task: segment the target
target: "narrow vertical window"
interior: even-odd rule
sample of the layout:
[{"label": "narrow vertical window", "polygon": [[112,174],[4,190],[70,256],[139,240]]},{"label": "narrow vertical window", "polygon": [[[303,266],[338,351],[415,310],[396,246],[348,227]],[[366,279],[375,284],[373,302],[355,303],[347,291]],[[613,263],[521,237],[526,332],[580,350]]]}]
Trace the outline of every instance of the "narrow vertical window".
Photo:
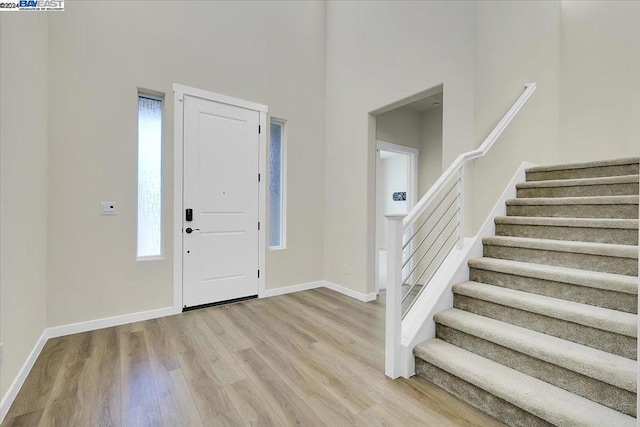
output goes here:
[{"label": "narrow vertical window", "polygon": [[285,124],[282,120],[271,119],[270,128],[269,165],[270,166],[268,187],[269,185],[269,245],[270,249],[285,249],[285,190],[284,186],[285,176]]},{"label": "narrow vertical window", "polygon": [[163,255],[162,240],[162,136],[163,102],[162,98],[140,93],[138,97],[138,220],[137,253],[138,258],[158,257]]}]

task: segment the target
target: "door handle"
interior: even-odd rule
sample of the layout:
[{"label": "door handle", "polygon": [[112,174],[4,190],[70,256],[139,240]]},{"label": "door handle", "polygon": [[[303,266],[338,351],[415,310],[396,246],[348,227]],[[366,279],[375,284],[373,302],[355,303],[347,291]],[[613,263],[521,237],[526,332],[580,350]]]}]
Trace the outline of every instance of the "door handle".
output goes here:
[{"label": "door handle", "polygon": [[189,227],[185,229],[185,231],[187,234],[191,234],[194,231],[200,231],[200,229],[193,229],[190,227]]}]

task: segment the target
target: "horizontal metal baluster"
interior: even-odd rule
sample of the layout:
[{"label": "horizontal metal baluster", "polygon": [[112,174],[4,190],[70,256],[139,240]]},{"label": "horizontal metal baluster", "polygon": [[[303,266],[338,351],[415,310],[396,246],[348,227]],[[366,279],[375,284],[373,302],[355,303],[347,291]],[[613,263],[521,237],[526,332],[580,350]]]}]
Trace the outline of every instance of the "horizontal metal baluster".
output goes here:
[{"label": "horizontal metal baluster", "polygon": [[436,207],[429,215],[427,218],[418,229],[403,245],[402,249],[404,250],[406,247],[411,241],[419,232],[429,220],[431,217],[453,190],[457,187],[457,183],[461,180],[459,178],[451,187],[447,192],[446,194],[440,201]]},{"label": "horizontal metal baluster", "polygon": [[449,210],[456,202],[457,200],[460,195],[458,192],[458,194],[452,201],[447,208],[443,213],[443,216],[434,224],[434,228],[428,232],[422,240],[409,256],[404,262],[402,266],[404,268],[406,265],[412,258],[417,252],[418,250],[426,240],[431,234],[436,225],[444,218],[445,218],[444,214],[446,214]]},{"label": "horizontal metal baluster", "polygon": [[[420,291],[415,297],[409,306],[403,311],[402,315],[403,319],[406,314],[407,314],[419,297],[433,277],[435,273],[440,267],[447,257],[448,256],[444,256],[440,261],[434,271],[434,274],[432,274],[427,282]],[[454,248],[459,239],[460,238],[456,238],[451,244],[449,248],[448,253],[450,253]],[[447,239],[448,241],[454,233],[451,233]],[[460,224],[457,225],[460,226]],[[455,233],[455,228],[454,231]]]},{"label": "horizontal metal baluster", "polygon": [[[419,281],[428,270],[431,265],[433,262],[437,257],[442,249],[446,246],[446,242],[450,239],[453,234],[457,229],[457,226],[459,226],[459,222],[456,227],[454,229],[444,241],[443,245],[439,248],[435,255],[431,260],[427,266],[418,278],[413,285],[410,285],[410,291],[417,285]],[[403,297],[402,302],[404,302],[404,301],[408,295],[408,294]],[[401,285],[409,285],[409,282],[405,282]]]}]

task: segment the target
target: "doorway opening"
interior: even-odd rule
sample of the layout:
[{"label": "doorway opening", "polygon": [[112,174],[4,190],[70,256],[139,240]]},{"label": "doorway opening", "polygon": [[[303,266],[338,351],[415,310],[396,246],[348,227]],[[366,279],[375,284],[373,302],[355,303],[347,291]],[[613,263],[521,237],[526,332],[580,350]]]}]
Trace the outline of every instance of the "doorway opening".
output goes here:
[{"label": "doorway opening", "polygon": [[377,290],[386,288],[387,274],[387,223],[384,215],[406,213],[414,206],[417,199],[418,176],[417,172],[419,150],[417,149],[383,141],[377,141],[376,161],[376,255],[378,262]]},{"label": "doorway opening", "polygon": [[[371,113],[375,123],[375,203],[374,222],[375,236],[373,240],[375,291],[386,288],[387,275],[386,260],[386,213],[408,213],[441,175],[443,170],[442,156],[444,91],[441,85],[397,102]],[[422,287],[416,286],[412,292],[418,293]],[[412,268],[407,264],[406,269]]]}]

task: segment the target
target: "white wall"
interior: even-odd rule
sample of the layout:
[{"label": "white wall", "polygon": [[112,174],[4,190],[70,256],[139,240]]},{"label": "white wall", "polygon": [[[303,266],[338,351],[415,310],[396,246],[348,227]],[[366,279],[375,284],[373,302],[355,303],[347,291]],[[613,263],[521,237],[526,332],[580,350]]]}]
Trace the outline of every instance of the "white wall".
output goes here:
[{"label": "white wall", "polygon": [[1,13],[0,19],[0,254],[0,339],[3,343],[3,362],[0,374],[0,399],[5,394],[46,326],[47,218],[47,22],[45,14]]},{"label": "white wall", "polygon": [[443,110],[442,106],[438,106],[423,112],[420,116],[421,131],[420,136],[421,140],[419,149],[418,166],[418,190],[420,197],[426,193],[429,189],[441,175],[443,171],[442,152],[443,154],[443,129],[442,125],[443,115]]},{"label": "white wall", "polygon": [[325,279],[361,292],[372,292],[374,288],[374,275],[375,149],[375,123],[368,113],[404,98],[444,83],[444,163],[448,165],[458,153],[471,148],[473,129],[473,76],[474,54],[473,46],[475,6],[469,2],[327,2],[326,138],[325,223]]},{"label": "white wall", "polygon": [[376,116],[376,138],[377,140],[419,149],[421,142],[421,120],[420,113],[406,108],[397,108],[387,112]]},{"label": "white wall", "polygon": [[[323,279],[324,101],[325,4],[321,2],[156,2],[137,1],[119,2],[90,2],[68,2],[64,13],[50,15],[49,41],[50,64],[49,75],[50,148],[49,201],[49,276],[48,309],[50,326],[170,306],[172,302],[172,173],[173,133],[172,84],[176,82],[268,105],[273,116],[288,119],[287,210],[287,250],[267,253],[267,288]],[[165,260],[136,262],[136,159],[137,87],[166,93],[164,205]],[[111,217],[99,216],[99,201],[118,201],[119,215]]]},{"label": "white wall", "polygon": [[466,230],[474,235],[517,168],[523,160],[543,164],[558,162],[559,66],[559,48],[560,10],[558,1],[526,2],[485,1],[476,3],[475,56],[475,119],[474,148],[479,145],[521,93],[527,82],[538,82],[538,89],[486,157],[476,161],[468,173],[472,180],[471,192],[473,196],[471,221]]},{"label": "white wall", "polygon": [[560,48],[561,59],[560,126],[561,162],[572,162],[640,156],[640,2],[622,1],[561,1],[562,27]]}]

